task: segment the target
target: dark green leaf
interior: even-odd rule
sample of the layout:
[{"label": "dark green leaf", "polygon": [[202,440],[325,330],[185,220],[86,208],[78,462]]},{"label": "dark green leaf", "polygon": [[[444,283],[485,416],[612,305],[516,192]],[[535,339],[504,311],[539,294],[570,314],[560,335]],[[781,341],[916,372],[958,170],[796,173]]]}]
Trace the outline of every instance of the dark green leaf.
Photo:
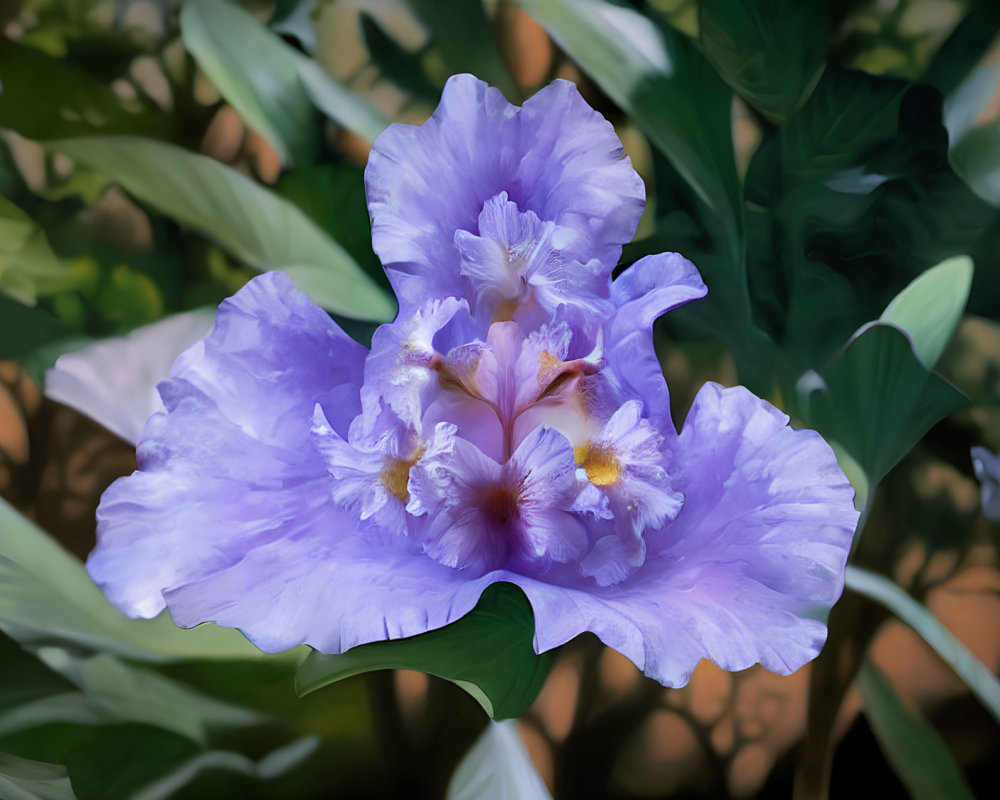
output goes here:
[{"label": "dark green leaf", "polygon": [[938,800],[945,797],[954,800],[972,800],[973,796],[944,742],[930,725],[907,707],[892,685],[870,659],[865,659],[856,679],[856,684],[861,694],[866,715],[883,752],[914,800]]},{"label": "dark green leaf", "polygon": [[799,383],[804,398],[802,412],[808,423],[826,437],[839,443],[863,468],[872,484],[880,480],[934,424],[965,401],[965,396],[948,383],[926,369],[918,360],[907,337],[894,327],[880,323],[873,323],[861,331],[821,374],[819,381],[814,374],[811,382]]},{"label": "dark green leaf", "polygon": [[699,6],[699,30],[705,53],[725,81],[742,97],[772,122],[781,123],[791,117],[809,97],[825,69],[828,38],[825,4],[819,0],[702,0]]},{"label": "dark green leaf", "polygon": [[0,360],[5,359],[19,358],[40,346],[66,336],[69,331],[61,320],[39,307],[30,308],[11,298],[0,294]]},{"label": "dark green leaf", "polygon": [[470,73],[499,88],[510,101],[518,101],[519,94],[497,46],[490,21],[480,0],[411,0],[411,5],[430,30],[434,42],[440,50],[449,73]]},{"label": "dark green leaf", "polygon": [[89,135],[128,133],[151,136],[162,135],[166,129],[166,119],[161,113],[136,103],[127,106],[107,85],[83,72],[67,61],[53,58],[33,48],[0,37],[0,74],[3,84],[0,93],[0,126],[11,128],[27,138],[40,140]]},{"label": "dark green leaf", "polygon": [[982,58],[1000,33],[1000,4],[993,0],[974,0],[974,5],[937,51],[922,77],[922,81],[934,86],[947,95],[951,94],[965,79]]},{"label": "dark green leaf", "polygon": [[450,680],[469,692],[495,720],[517,717],[532,703],[540,690],[551,664],[552,653],[536,654],[533,649],[534,619],[530,604],[520,588],[508,583],[494,583],[484,591],[477,605],[468,615],[442,628],[412,638],[364,644],[337,656],[313,652],[302,664],[296,682],[299,693],[303,695],[339,680],[367,672],[384,669],[415,669]]},{"label": "dark green leaf", "polygon": [[392,299],[368,279],[349,255],[293,205],[240,173],[212,159],[163,143],[129,137],[92,138],[51,142],[52,147],[97,168],[141,201],[182,223],[209,234],[234,255],[258,270],[283,269],[318,305],[353,318],[382,321],[390,319],[396,311]]},{"label": "dark green leaf", "polygon": [[953,255],[966,252],[994,211],[973,195],[951,169],[947,156],[947,135],[941,120],[941,98],[934,90],[864,73],[828,70],[801,111],[764,142],[750,164],[746,180],[749,285],[754,299],[755,321],[783,347],[796,374],[824,363],[834,348],[862,324],[878,316],[889,300],[920,272]]},{"label": "dark green leaf", "polygon": [[363,11],[359,17],[364,41],[372,59],[382,74],[402,89],[432,104],[436,104],[440,96],[440,89],[432,83],[425,72],[420,54],[407,51],[381,28],[376,18]]}]

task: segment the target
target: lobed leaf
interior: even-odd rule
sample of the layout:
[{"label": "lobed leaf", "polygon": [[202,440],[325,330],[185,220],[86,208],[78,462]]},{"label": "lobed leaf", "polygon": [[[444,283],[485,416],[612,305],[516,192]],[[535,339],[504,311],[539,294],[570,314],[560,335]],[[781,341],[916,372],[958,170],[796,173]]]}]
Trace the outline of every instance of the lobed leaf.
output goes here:
[{"label": "lobed leaf", "polygon": [[337,681],[370,671],[385,669],[415,669],[452,681],[470,693],[491,717],[498,720],[519,716],[535,700],[551,665],[552,653],[535,654],[533,646],[534,618],[530,604],[521,590],[511,583],[493,583],[484,591],[476,607],[466,616],[442,628],[413,637],[361,645],[338,655],[311,653],[301,665],[296,681],[298,693],[304,695]]}]

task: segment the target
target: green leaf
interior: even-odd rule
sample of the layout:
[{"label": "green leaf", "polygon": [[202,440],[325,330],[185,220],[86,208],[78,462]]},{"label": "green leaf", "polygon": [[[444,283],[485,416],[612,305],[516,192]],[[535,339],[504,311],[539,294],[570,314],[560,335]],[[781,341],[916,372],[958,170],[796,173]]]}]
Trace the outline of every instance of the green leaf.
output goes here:
[{"label": "green leaf", "polygon": [[446,800],[551,800],[551,796],[535,768],[518,733],[516,721],[509,720],[502,722],[490,722],[472,747],[459,764],[448,786]]},{"label": "green leaf", "polygon": [[981,199],[995,207],[1000,207],[1000,123],[995,122],[970,130],[957,143],[952,150],[950,156],[955,170]]},{"label": "green leaf", "polygon": [[532,703],[540,690],[552,661],[552,653],[536,654],[533,649],[534,619],[530,603],[519,588],[510,583],[493,583],[485,590],[475,608],[466,616],[442,628],[410,638],[370,643],[353,648],[338,656],[312,652],[301,665],[296,681],[298,693],[304,695],[336,681],[367,672],[384,669],[415,669],[450,680],[469,692],[495,720],[517,717]]},{"label": "green leaf", "polygon": [[20,758],[0,751],[0,796],[8,800],[75,800],[75,796],[64,766]]},{"label": "green leaf", "polygon": [[703,0],[699,5],[699,31],[705,54],[724,80],[742,97],[773,123],[782,123],[792,116],[806,101],[818,82],[826,65],[826,52],[828,44],[825,4],[817,0]]},{"label": "green leaf", "polygon": [[22,303],[0,293],[0,360],[16,358],[21,358],[37,348],[66,336],[69,332],[65,324],[59,319],[40,307],[27,307]]},{"label": "green leaf", "polygon": [[935,423],[965,401],[965,396],[941,378],[929,372],[917,359],[908,339],[897,328],[880,323],[872,323],[861,330],[819,376],[813,373],[803,391],[804,401],[801,411],[811,427],[843,446],[865,471],[871,485],[877,483]]},{"label": "green leaf", "polygon": [[339,84],[315,61],[298,52],[242,8],[222,0],[199,0],[184,5],[181,15],[182,34],[185,45],[213,84],[246,122],[272,145],[285,165],[312,161],[318,144],[318,134],[313,105],[335,120],[372,142],[388,122],[362,99]]},{"label": "green leaf", "polygon": [[966,78],[993,44],[1000,30],[1000,5],[993,0],[973,0],[972,8],[963,18],[936,52],[920,81],[934,86],[949,96]]},{"label": "green leaf", "polygon": [[5,736],[18,731],[58,722],[91,725],[130,722],[149,725],[170,731],[204,745],[212,731],[257,726],[269,722],[270,718],[263,713],[238,707],[196,692],[181,684],[147,669],[130,666],[110,655],[102,654],[79,659],[58,648],[43,648],[39,654],[49,668],[61,674],[78,687],[78,691],[44,697],[0,713],[0,735]]},{"label": "green leaf", "polygon": [[470,2],[466,0],[411,0],[412,7],[431,31],[431,36],[439,49],[450,74],[468,72],[499,88],[509,101],[516,101],[519,96],[518,91],[497,46],[490,21],[481,2]]},{"label": "green leaf", "polygon": [[901,288],[924,270],[956,254],[968,252],[994,211],[970,191],[949,166],[940,95],[926,87],[864,73],[828,69],[807,104],[786,124],[766,138],[752,160],[746,176],[748,269],[756,323],[777,341],[798,373],[824,364],[836,347],[861,325],[877,317]]},{"label": "green leaf", "polygon": [[298,287],[324,308],[354,318],[379,321],[389,320],[396,311],[392,300],[365,275],[352,258],[296,207],[240,173],[212,159],[169,144],[130,137],[91,138],[50,142],[49,146],[98,169],[144,203],[186,225],[206,233],[235,256],[258,270],[281,269],[288,273]]},{"label": "green leaf", "polygon": [[522,0],[521,4],[618,106],[625,110],[721,222],[732,246],[739,240],[741,196],[730,131],[732,93],[689,39],[629,8],[600,0]]},{"label": "green leaf", "polygon": [[247,11],[223,0],[200,0],[184,3],[180,17],[183,43],[205,74],[246,123],[270,143],[285,164],[312,160],[318,141],[314,111],[298,78],[296,59],[291,48]]},{"label": "green leaf", "polygon": [[424,70],[420,52],[411,52],[402,47],[394,38],[384,31],[375,17],[368,13],[362,11],[359,16],[363,39],[368,52],[382,74],[402,89],[432,104],[436,104],[440,97],[440,89],[431,82]]},{"label": "green leaf", "polygon": [[980,661],[924,606],[919,603],[902,588],[885,577],[849,564],[846,573],[846,587],[852,591],[873,600],[890,611],[922,637],[965,683],[971,692],[995,719],[1000,723],[1000,680]]},{"label": "green leaf", "polygon": [[127,104],[120,99],[108,85],[82,71],[68,61],[51,57],[31,47],[0,37],[0,74],[3,82],[0,94],[0,126],[10,128],[30,139],[40,140],[79,136],[124,133],[152,136],[163,135],[169,122],[160,111],[135,103]]},{"label": "green leaf", "polygon": [[0,195],[0,290],[27,305],[35,305],[38,295],[51,293],[73,287],[75,281],[70,269],[60,261],[50,247],[43,229],[35,223],[17,206],[4,197]]},{"label": "green leaf", "polygon": [[944,742],[934,729],[923,719],[907,707],[892,685],[870,659],[864,659],[856,679],[856,685],[862,697],[866,716],[885,756],[914,800],[938,800],[943,797],[955,800],[972,800],[973,796]]},{"label": "green leaf", "polygon": [[969,296],[973,274],[973,262],[968,256],[956,256],[924,272],[892,300],[880,317],[881,321],[899,328],[910,338],[916,356],[927,370],[933,369],[955,331]]},{"label": "green leaf", "polygon": [[0,499],[0,630],[21,642],[40,644],[52,642],[71,644],[89,650],[101,650],[139,660],[166,661],[183,658],[266,658],[238,632],[208,624],[189,630],[177,628],[166,614],[152,620],[134,620],[127,618],[110,605],[90,579],[81,563],[4,501]]}]

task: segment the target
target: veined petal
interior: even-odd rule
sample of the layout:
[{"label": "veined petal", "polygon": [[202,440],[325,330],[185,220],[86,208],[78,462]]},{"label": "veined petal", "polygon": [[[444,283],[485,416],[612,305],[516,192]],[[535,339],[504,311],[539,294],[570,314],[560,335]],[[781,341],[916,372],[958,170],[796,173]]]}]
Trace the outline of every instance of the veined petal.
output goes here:
[{"label": "veined petal", "polygon": [[681,513],[653,537],[647,537],[647,557],[642,567],[622,582],[604,588],[522,584],[532,603],[536,620],[536,649],[542,652],[588,629],[628,657],[648,675],[669,686],[685,684],[700,658],[708,658],[728,670],[740,670],[759,662],[771,670],[786,675],[816,656],[825,639],[825,616],[842,591],[844,566],[858,515],[853,506],[853,492],[829,448],[817,433],[789,429],[786,416],[742,388],[726,389],[709,383],[699,394],[677,442],[677,485],[686,497]]},{"label": "veined petal", "polygon": [[239,560],[257,544],[277,540],[296,527],[306,509],[325,503],[326,468],[311,442],[310,421],[318,402],[333,428],[345,435],[350,418],[360,412],[359,387],[364,352],[280,272],[258,276],[222,305],[210,336],[185,352],[159,387],[166,411],[150,417],[136,453],[140,470],[116,482],[104,495],[98,511],[98,545],[88,560],[88,571],[112,602],[129,615],[152,617],[163,608],[162,590]]},{"label": "veined petal", "polygon": [[460,269],[461,259],[454,242],[457,231],[477,233],[479,217],[485,203],[503,192],[520,210],[581,234],[565,254],[569,260],[584,264],[596,258],[607,276],[619,257],[622,245],[631,239],[644,206],[644,186],[625,155],[611,125],[584,102],[573,84],[558,80],[532,97],[520,109],[507,103],[499,91],[466,74],[449,78],[436,113],[423,126],[391,125],[375,142],[365,175],[374,244],[404,308],[421,304],[427,297],[465,297],[474,306],[475,291]]}]

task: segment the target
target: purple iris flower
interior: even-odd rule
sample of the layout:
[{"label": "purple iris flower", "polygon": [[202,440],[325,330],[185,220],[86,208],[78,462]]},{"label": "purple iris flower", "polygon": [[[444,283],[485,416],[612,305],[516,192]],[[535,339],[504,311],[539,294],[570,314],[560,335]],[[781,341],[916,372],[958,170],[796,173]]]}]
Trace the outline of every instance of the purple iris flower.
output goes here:
[{"label": "purple iris flower", "polygon": [[679,434],[670,419],[667,388],[653,348],[652,323],[658,316],[707,292],[694,266],[676,253],[644,257],[612,282],[611,273],[642,212],[645,191],[608,122],[585,104],[572,83],[557,81],[519,107],[467,74],[450,79],[435,115],[422,126],[392,125],[376,142],[365,177],[375,246],[401,302],[398,319],[375,332],[370,353],[351,339],[280,272],[257,277],[220,306],[213,331],[179,358],[159,389],[166,411],[150,417],[138,447],[139,470],[108,489],[99,508],[99,541],[87,568],[112,602],[128,615],[150,617],[167,607],[180,626],[211,620],[239,628],[265,652],[305,643],[330,654],[367,642],[417,635],[468,614],[488,584],[502,580],[521,586],[534,610],[538,653],[590,630],[664,685],[682,685],[702,657],[733,671],[758,663],[785,674],[815,657],[825,638],[825,615],[841,593],[846,556],[857,517],[851,487],[819,434],[790,428],[786,415],[742,388],[703,387]]}]

